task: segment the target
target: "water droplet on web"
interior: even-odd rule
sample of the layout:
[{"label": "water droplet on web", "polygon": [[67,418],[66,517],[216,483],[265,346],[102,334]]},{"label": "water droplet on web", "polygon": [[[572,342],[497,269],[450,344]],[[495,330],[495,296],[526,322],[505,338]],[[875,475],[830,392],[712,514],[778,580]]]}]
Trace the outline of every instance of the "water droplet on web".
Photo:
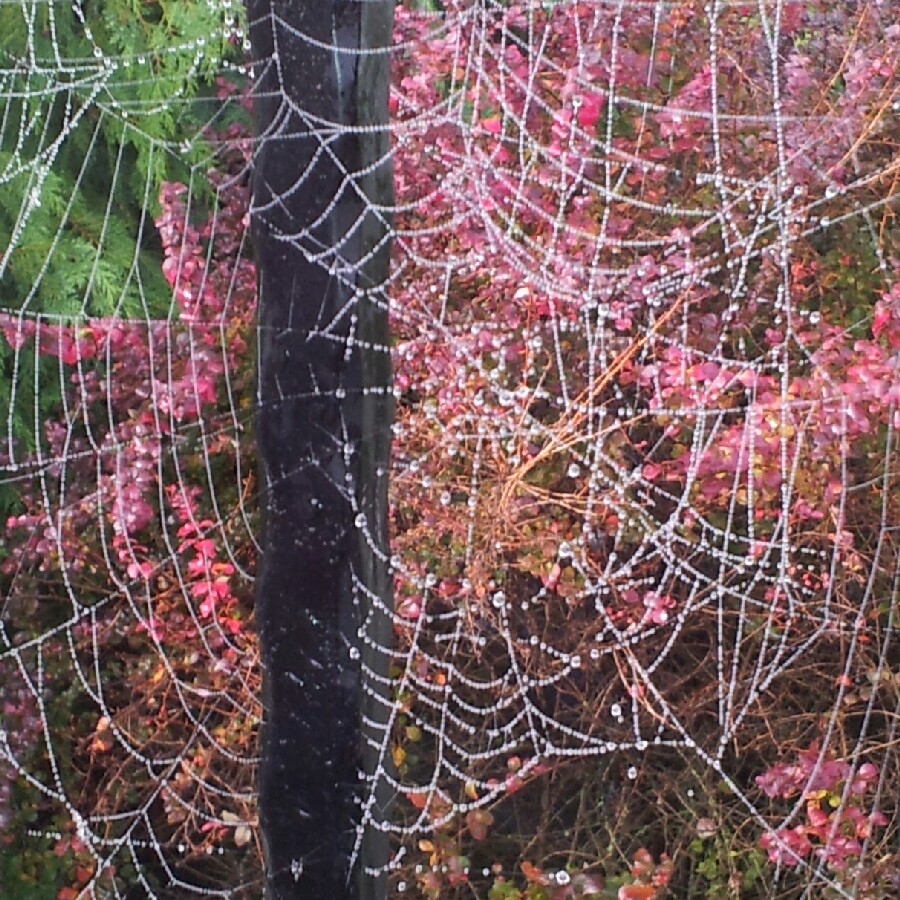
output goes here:
[{"label": "water droplet on web", "polygon": [[351,660],[359,660],[360,656],[360,652],[358,648],[354,647],[349,647],[349,656]]},{"label": "water droplet on web", "polygon": [[627,777],[631,780],[636,780],[638,773],[636,767],[632,766],[627,770]]}]

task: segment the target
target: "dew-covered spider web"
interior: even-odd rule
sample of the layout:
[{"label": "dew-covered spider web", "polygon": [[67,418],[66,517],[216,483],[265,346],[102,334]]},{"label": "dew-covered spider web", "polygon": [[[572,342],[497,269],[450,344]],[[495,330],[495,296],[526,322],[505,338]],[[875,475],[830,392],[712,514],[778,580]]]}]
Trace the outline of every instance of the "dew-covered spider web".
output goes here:
[{"label": "dew-covered spider web", "polygon": [[[350,864],[387,877],[389,897],[894,897],[900,883],[898,784],[900,513],[897,442],[900,425],[900,249],[896,225],[900,173],[900,28],[891,0],[709,2],[422,0],[396,3],[392,45],[349,50],[338,6],[329,41],[298,28],[282,3],[254,23],[230,0],[194,4],[4,0],[0,4],[0,589],[0,895],[16,898],[261,897],[264,883],[256,781],[262,674],[253,613],[261,514],[276,507],[283,481],[259,479],[253,412],[287,409],[296,396],[257,393],[257,347],[273,337],[257,333],[257,262],[249,230],[253,221],[323,272],[347,301],[336,310],[314,297],[312,339],[354,356],[362,310],[389,306],[392,340],[362,350],[393,359],[393,379],[350,394],[340,372],[311,389],[340,411],[329,457],[297,459],[297,471],[332,472],[331,455],[359,471],[353,420],[361,395],[394,393],[392,465],[374,473],[389,484],[389,552],[349,478],[334,487],[353,509],[353,540],[391,569],[394,597],[351,570],[357,620],[346,660],[362,680],[365,753]],[[389,140],[380,159],[346,164],[340,141],[386,128],[304,110],[304,96],[272,94],[304,51],[333,55],[335,78],[360,59],[390,60]],[[267,150],[310,138],[340,178],[316,222],[282,228],[294,196],[310,189],[312,165],[252,196]],[[329,246],[320,222],[370,197],[363,183],[393,165],[395,198],[345,215]],[[362,283],[357,274],[391,240],[391,270],[384,283]],[[273,32],[273,54],[250,65],[250,31]],[[372,832],[388,836],[388,855],[374,866],[360,850]],[[387,231],[367,254],[351,247],[373,220]],[[291,871],[300,892],[308,859],[299,854]],[[253,131],[261,106],[277,113]]]}]

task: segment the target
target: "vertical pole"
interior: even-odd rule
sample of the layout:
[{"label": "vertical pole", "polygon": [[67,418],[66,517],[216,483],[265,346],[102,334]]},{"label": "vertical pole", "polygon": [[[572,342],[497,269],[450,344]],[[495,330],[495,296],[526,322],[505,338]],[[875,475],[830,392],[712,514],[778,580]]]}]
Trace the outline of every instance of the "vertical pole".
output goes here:
[{"label": "vertical pole", "polygon": [[254,161],[252,231],[260,282],[259,355],[256,424],[262,515],[260,570],[256,588],[256,619],[261,643],[264,715],[259,783],[260,821],[267,867],[266,900],[378,900],[386,895],[387,836],[378,826],[390,817],[390,793],[381,752],[390,704],[387,682],[391,631],[387,533],[387,476],[392,408],[388,326],[384,287],[388,273],[390,223],[386,216],[394,200],[386,121],[393,0],[247,0],[256,85],[257,148]]}]

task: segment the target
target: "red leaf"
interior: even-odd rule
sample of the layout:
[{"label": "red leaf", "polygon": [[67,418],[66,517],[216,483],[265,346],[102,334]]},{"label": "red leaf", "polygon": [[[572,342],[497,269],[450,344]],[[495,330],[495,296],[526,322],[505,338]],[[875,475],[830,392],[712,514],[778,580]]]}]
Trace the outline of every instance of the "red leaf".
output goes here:
[{"label": "red leaf", "polygon": [[523,861],[520,866],[524,875],[529,883],[541,885],[547,885],[549,881],[543,870],[527,861]]},{"label": "red leaf", "polygon": [[593,128],[598,120],[604,101],[604,95],[600,93],[587,93],[581,100],[581,104],[578,109],[576,116],[578,124],[585,129]]},{"label": "red leaf", "polygon": [[428,797],[425,793],[415,792],[407,792],[406,796],[409,801],[416,809],[423,810],[427,804]]},{"label": "red leaf", "polygon": [[617,900],[653,900],[656,895],[656,888],[649,885],[632,884],[620,887],[617,896]]}]

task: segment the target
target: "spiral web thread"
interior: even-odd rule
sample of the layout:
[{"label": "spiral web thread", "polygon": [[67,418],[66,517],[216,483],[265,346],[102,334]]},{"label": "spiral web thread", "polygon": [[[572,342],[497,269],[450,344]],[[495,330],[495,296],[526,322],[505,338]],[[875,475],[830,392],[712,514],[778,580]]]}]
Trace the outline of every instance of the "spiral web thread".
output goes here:
[{"label": "spiral web thread", "polygon": [[[362,825],[392,834],[392,892],[449,891],[466,878],[480,897],[493,878],[525,874],[566,891],[627,870],[658,801],[677,878],[711,829],[757,853],[759,896],[886,896],[898,872],[893,801],[900,685],[895,629],[898,576],[896,461],[900,303],[896,279],[898,31],[886,2],[455,2],[398,5],[393,48],[392,53],[391,138],[397,188],[390,297],[397,406],[391,476],[395,647],[364,645],[393,657],[388,723],[375,743],[382,764],[362,793]],[[247,238],[249,135],[241,25],[228,3],[209,5],[223,36],[172,42],[173,80],[148,101],[153,56],[111,54],[75,4],[76,26],[94,51],[80,59],[36,55],[42,16],[72,15],[73,6],[15,1],[0,5],[34,40],[4,49],[1,184],[21,198],[0,268],[0,285],[12,284],[36,210],[51,208],[55,224],[30,292],[3,295],[9,410],[0,479],[12,498],[4,539],[0,822],[13,823],[16,802],[34,806],[19,853],[56,849],[71,896],[235,896],[259,895],[259,855],[253,796],[259,677],[250,620],[255,511],[251,438],[253,265]],[[70,232],[84,227],[78,197],[100,178],[109,197],[85,287],[61,312],[42,299],[42,285],[63,270]],[[107,286],[117,200],[133,188],[135,147],[147,154],[144,212],[133,233],[126,283]],[[60,196],[54,166],[68,141],[87,147],[71,196]],[[607,833],[572,802],[579,779],[617,838],[589,837],[573,851],[571,833]],[[141,124],[168,109],[192,131],[160,139]],[[372,799],[385,778],[397,792],[392,819],[380,821]],[[160,185],[156,157],[177,161],[184,175]],[[166,277],[163,296],[144,273],[153,254]],[[321,262],[340,273],[340,248],[322,248]],[[194,94],[218,70],[226,86]],[[541,834],[542,858],[528,856],[531,834]],[[337,129],[321,122],[323,153]],[[276,18],[276,33],[304,40]]]}]

